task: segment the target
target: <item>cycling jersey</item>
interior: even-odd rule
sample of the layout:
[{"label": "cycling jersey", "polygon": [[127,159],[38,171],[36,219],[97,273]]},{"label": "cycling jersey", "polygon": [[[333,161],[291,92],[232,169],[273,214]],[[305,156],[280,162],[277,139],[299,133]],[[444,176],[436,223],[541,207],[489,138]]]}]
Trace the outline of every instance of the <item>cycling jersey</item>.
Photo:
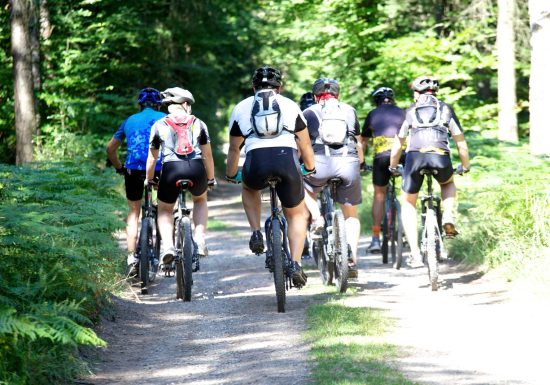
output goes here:
[{"label": "cycling jersey", "polygon": [[251,113],[254,100],[254,96],[246,98],[235,106],[231,115],[229,126],[231,136],[240,136],[245,138],[245,153],[258,148],[279,147],[289,147],[297,149],[297,146],[294,133],[301,131],[306,128],[305,120],[299,107],[295,102],[290,99],[278,94],[277,99],[280,107],[281,115],[285,129],[277,136],[270,138],[259,138],[254,133],[251,117]]},{"label": "cycling jersey", "polygon": [[[131,116],[124,121],[114,135],[113,138],[121,142],[127,139],[127,152],[125,166],[127,169],[140,170],[145,170],[149,146],[148,141],[152,127],[156,121],[167,115],[151,108],[145,108],[144,110]],[[161,164],[160,159],[156,166],[156,170],[160,170]]]},{"label": "cycling jersey", "polygon": [[202,152],[199,146],[209,144],[210,140],[207,126],[204,122],[197,118],[196,119],[190,128],[192,134],[189,139],[193,148],[193,152],[187,155],[179,155],[175,152],[176,140],[175,132],[173,130],[166,121],[166,119],[162,119],[156,122],[151,129],[150,142],[150,147],[154,149],[161,149],[161,152],[163,163],[182,161],[190,159],[202,159]]},{"label": "cycling jersey", "polygon": [[346,144],[342,145],[326,145],[317,140],[319,136],[319,129],[322,118],[322,106],[319,104],[315,104],[311,106],[304,111],[304,117],[306,118],[308,130],[315,155],[327,155],[327,148],[329,156],[349,156],[358,157],[356,146],[355,136],[359,133],[360,128],[355,109],[346,103],[338,102],[342,110],[344,111],[348,128],[348,139]]},{"label": "cycling jersey", "polygon": [[410,135],[410,140],[406,151],[408,153],[412,151],[446,154],[450,154],[448,135],[458,135],[462,133],[462,129],[453,109],[446,103],[439,101],[440,117],[440,121],[438,125],[431,127],[416,127],[417,123],[414,115],[416,112],[415,103],[407,108],[405,120],[402,125],[398,134],[399,138],[405,138]]},{"label": "cycling jersey", "polygon": [[392,145],[396,135],[399,131],[405,119],[406,114],[404,110],[392,104],[382,104],[369,112],[363,126],[361,134],[364,137],[373,138],[373,153],[375,158],[382,157],[390,155]]}]

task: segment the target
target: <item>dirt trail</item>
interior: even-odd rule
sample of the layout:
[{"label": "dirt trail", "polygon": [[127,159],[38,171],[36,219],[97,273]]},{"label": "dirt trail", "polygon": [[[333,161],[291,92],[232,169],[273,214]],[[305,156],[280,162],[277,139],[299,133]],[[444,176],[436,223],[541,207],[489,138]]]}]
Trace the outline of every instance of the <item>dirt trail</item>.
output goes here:
[{"label": "dirt trail", "polygon": [[[228,225],[228,230],[210,231],[207,238],[210,255],[202,260],[200,273],[195,274],[192,302],[175,301],[175,279],[159,276],[147,296],[137,295],[137,287],[115,300],[118,315],[113,322],[104,320],[97,333],[110,344],[96,355],[96,374],[83,381],[92,384],[188,384],[192,385],[229,384],[309,384],[310,364],[307,359],[309,346],[304,342],[305,309],[316,301],[314,294],[323,291],[316,269],[310,266],[308,286],[300,291],[293,289],[288,293],[286,314],[277,313],[272,278],[264,267],[264,257],[253,256],[248,249],[249,230],[240,202],[238,186],[221,184],[209,199],[211,217]],[[495,384],[536,385],[549,383],[544,371],[550,343],[548,304],[525,295],[518,295],[502,280],[462,269],[458,266],[444,266],[441,276],[443,288],[434,294],[429,290],[426,269],[396,271],[381,264],[379,255],[365,255],[367,240],[365,236],[360,243],[360,277],[352,285],[357,293],[345,297],[348,305],[386,309],[388,316],[396,320],[396,328],[385,337],[386,341],[400,346],[404,355],[395,363],[410,378],[424,384]]]}]

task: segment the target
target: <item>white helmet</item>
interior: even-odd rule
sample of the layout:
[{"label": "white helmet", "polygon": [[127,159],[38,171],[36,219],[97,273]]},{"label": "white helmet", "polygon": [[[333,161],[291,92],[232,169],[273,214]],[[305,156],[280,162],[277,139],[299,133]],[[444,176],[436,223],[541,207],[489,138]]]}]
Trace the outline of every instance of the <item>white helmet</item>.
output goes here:
[{"label": "white helmet", "polygon": [[190,91],[179,87],[172,87],[174,88],[169,88],[162,92],[161,91],[162,100],[163,104],[181,104],[185,102],[188,102],[193,105],[195,101],[193,96]]}]

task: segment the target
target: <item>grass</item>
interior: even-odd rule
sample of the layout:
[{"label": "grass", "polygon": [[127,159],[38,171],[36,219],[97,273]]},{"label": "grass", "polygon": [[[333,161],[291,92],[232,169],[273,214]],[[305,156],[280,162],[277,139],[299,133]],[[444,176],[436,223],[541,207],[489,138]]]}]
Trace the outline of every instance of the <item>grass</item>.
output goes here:
[{"label": "grass", "polygon": [[398,357],[399,352],[396,346],[382,342],[384,334],[390,330],[393,323],[385,315],[383,311],[370,308],[347,307],[336,300],[332,299],[323,304],[311,306],[308,310],[308,319],[309,329],[306,337],[312,345],[310,356],[313,366],[312,373],[313,385],[411,385],[416,384],[407,380],[390,362]]},{"label": "grass", "polygon": [[228,229],[229,227],[225,222],[221,221],[211,218],[209,218],[208,221],[208,230],[211,231],[224,231]]}]

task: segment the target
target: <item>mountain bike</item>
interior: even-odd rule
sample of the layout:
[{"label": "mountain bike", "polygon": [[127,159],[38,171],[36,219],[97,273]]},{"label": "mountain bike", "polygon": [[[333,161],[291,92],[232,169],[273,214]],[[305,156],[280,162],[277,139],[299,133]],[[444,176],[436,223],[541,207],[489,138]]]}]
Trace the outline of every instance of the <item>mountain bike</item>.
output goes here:
[{"label": "mountain bike", "polygon": [[319,193],[318,198],[318,202],[321,212],[325,220],[325,225],[322,233],[322,237],[313,237],[313,255],[320,272],[321,279],[324,285],[330,285],[334,282],[338,291],[343,294],[348,289],[348,279],[349,275],[348,266],[349,256],[351,251],[346,240],[345,226],[345,222],[343,214],[341,210],[336,208],[336,202],[333,200],[336,195],[336,189],[342,182],[342,178],[331,178]]},{"label": "mountain bike", "polygon": [[187,208],[185,196],[188,189],[193,186],[192,180],[182,179],[176,182],[176,185],[179,189],[177,203],[174,215],[175,224],[174,229],[174,237],[176,253],[173,264],[175,264],[176,288],[176,298],[186,301],[191,301],[191,293],[193,282],[193,278],[192,273],[200,270],[200,263],[198,255],[196,253],[196,247],[193,238],[191,222],[191,209]]},{"label": "mountain bike", "polygon": [[385,212],[381,227],[382,233],[382,246],[381,244],[382,261],[384,264],[388,264],[388,254],[391,253],[393,267],[400,269],[402,265],[403,255],[403,237],[404,231],[401,216],[401,207],[396,195],[395,180],[396,176],[391,174],[385,197]]},{"label": "mountain bike", "polygon": [[421,197],[421,224],[422,222],[420,248],[424,263],[427,263],[429,279],[432,291],[438,291],[438,264],[444,254],[446,255],[444,248],[442,235],[441,200],[439,196],[434,195],[432,187],[432,176],[437,174],[437,170],[422,169],[419,174],[427,176],[427,194]]},{"label": "mountain bike", "polygon": [[147,185],[144,190],[145,199],[142,208],[142,213],[141,226],[137,248],[137,254],[139,261],[139,276],[141,283],[141,294],[148,294],[148,287],[149,283],[154,281],[159,267],[160,244],[161,240],[157,220],[157,207],[153,204],[152,193],[152,185]]},{"label": "mountain bike", "polygon": [[271,177],[266,180],[269,185],[270,195],[271,215],[265,220],[265,228],[267,249],[266,252],[266,266],[273,275],[277,301],[277,306],[278,312],[285,312],[286,296],[286,290],[293,288],[292,279],[292,270],[293,264],[288,246],[287,227],[287,222],[281,210],[278,206],[278,198],[276,192],[276,186],[282,180],[278,177]]}]

